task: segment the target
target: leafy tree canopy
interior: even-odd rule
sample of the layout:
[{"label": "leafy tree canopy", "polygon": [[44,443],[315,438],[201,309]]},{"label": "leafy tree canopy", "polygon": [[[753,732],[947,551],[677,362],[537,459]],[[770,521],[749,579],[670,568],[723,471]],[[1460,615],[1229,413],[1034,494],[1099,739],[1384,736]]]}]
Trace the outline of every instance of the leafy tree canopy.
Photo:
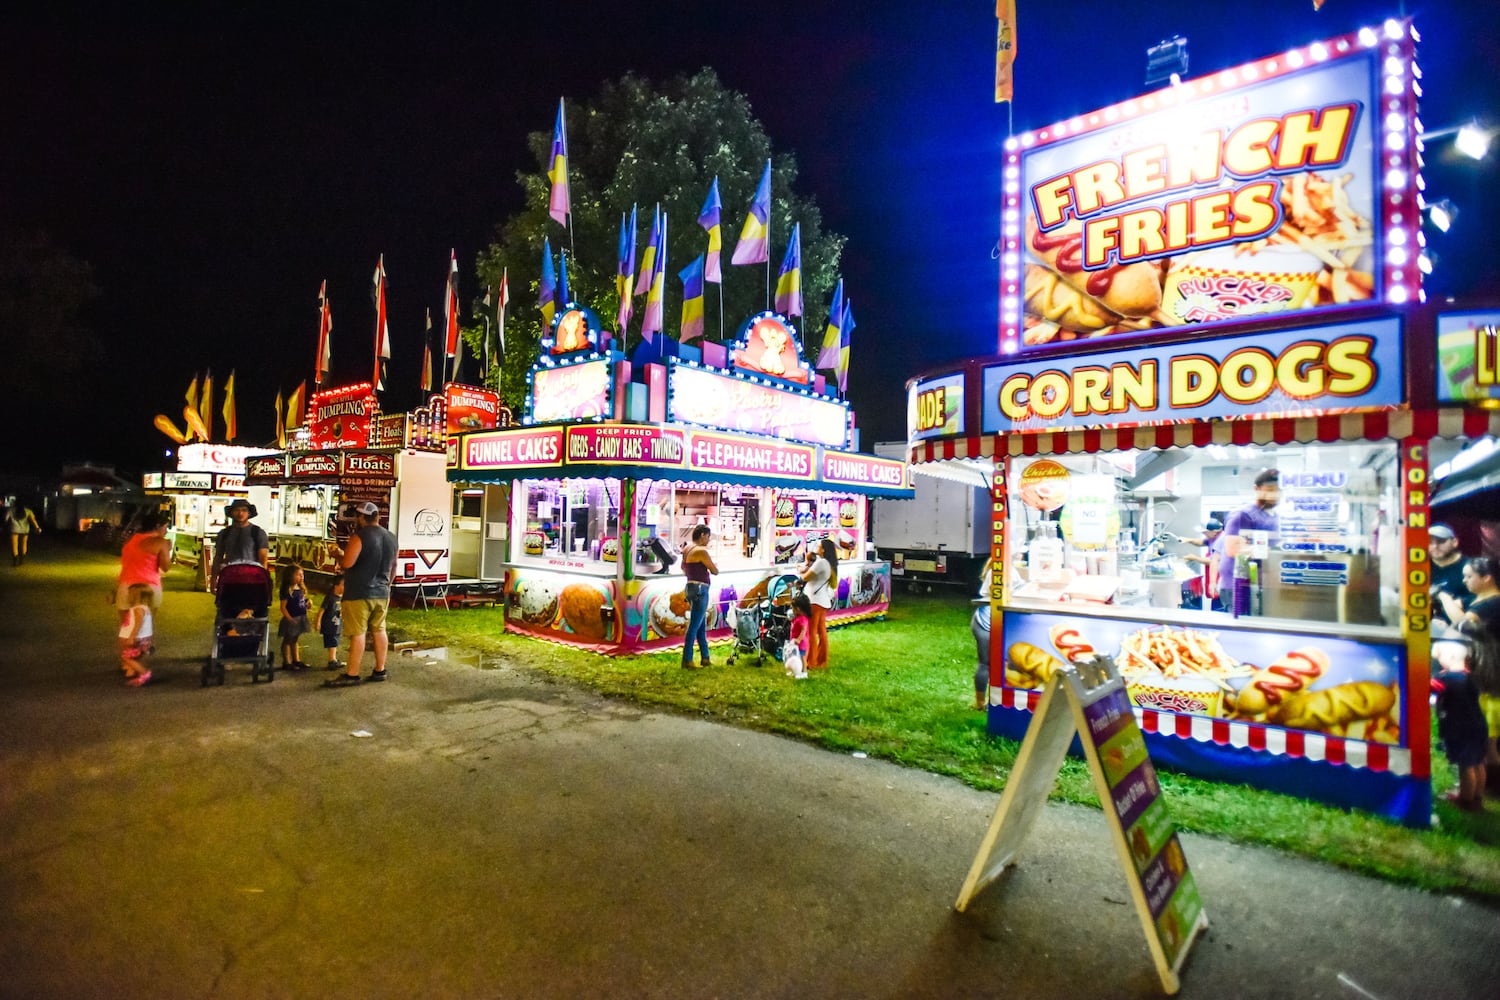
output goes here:
[{"label": "leafy tree canopy", "polygon": [[[571,234],[548,216],[551,129],[531,133],[528,140],[539,169],[516,175],[526,195],[525,209],[496,226],[496,241],[478,256],[479,285],[499,288],[502,271],[508,272],[510,304],[506,311],[505,358],[497,386],[511,406],[517,408],[525,392],[525,372],[538,356],[542,327],[537,301],[544,238],[550,240],[554,254],[566,247],[571,297],[597,312],[605,329],[614,329],[618,303],[614,284],[621,217],[637,205],[637,269],[649,238],[654,208],[659,203],[668,220],[666,295],[663,309],[664,335],[678,336],[682,296],[678,272],[707,250],[707,234],[696,222],[715,175],[722,198],[723,286],[705,285],[705,340],[732,340],[742,321],[772,304],[777,275],[794,224],[801,223],[802,286],[806,315],[792,320],[803,333],[805,352],[815,355],[826,321],[845,237],[824,230],[817,202],[792,190],[798,171],[791,153],[771,154],[771,143],[743,95],[726,89],[711,68],[658,86],[633,74],[607,84],[589,104],[566,103],[568,166],[572,207]],[[731,266],[729,261],[767,158],[772,160],[772,201],[769,288],[766,264]],[[627,351],[639,343],[645,295],[637,299],[625,339]],[[468,329],[470,347],[478,347],[481,331]],[[723,323],[719,321],[719,291],[722,286]]]}]

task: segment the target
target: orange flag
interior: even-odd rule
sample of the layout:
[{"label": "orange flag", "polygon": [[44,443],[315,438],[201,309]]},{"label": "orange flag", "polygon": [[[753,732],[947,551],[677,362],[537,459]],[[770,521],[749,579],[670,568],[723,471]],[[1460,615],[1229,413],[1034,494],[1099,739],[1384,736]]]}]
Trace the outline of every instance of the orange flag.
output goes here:
[{"label": "orange flag", "polygon": [[1012,102],[1014,89],[1013,68],[1016,51],[1016,0],[996,0],[997,36],[995,91],[995,103]]},{"label": "orange flag", "polygon": [[224,389],[224,400],[222,412],[224,423],[225,440],[232,443],[237,435],[237,424],[235,404],[235,375],[233,370],[226,381]]}]

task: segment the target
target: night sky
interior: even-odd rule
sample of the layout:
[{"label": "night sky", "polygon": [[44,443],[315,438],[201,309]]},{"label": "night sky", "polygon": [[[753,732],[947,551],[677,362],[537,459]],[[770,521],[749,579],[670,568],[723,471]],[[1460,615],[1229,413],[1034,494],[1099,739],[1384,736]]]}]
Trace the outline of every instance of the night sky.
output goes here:
[{"label": "night sky", "polygon": [[[105,353],[82,377],[57,385],[50,413],[3,411],[10,432],[0,469],[55,473],[64,461],[94,460],[129,472],[171,466],[152,414],[180,415],[183,393],[195,372],[237,373],[241,443],[262,443],[272,434],[271,399],[312,374],[318,284],[327,279],[334,308],[334,383],[366,379],[371,367],[373,317],[367,292],[377,255],[385,253],[394,357],[384,407],[416,406],[424,309],[440,315],[449,248],[457,248],[464,297],[474,290],[473,262],[497,223],[520,206],[516,170],[534,170],[525,135],[550,130],[558,100],[589,101],[602,82],[632,70],[657,81],[708,66],[749,99],[778,151],[797,154],[800,193],[816,198],[827,227],[849,236],[842,269],[859,323],[853,343],[849,392],[868,444],[904,434],[904,380],[947,361],[996,351],[999,152],[1007,131],[1034,128],[1144,92],[1145,47],[1177,32],[1189,38],[1193,77],[1399,15],[1400,4],[1331,0],[1316,14],[1310,0],[1262,0],[1254,4],[1020,0],[1015,109],[992,103],[995,22],[992,2],[907,3],[446,4],[385,10],[379,5],[146,4],[102,13],[73,5],[0,17],[0,225],[45,231],[55,244],[92,265],[101,294],[87,318]],[[1500,17],[1494,4],[1429,3],[1404,5],[1422,33],[1422,118],[1430,131],[1477,117],[1500,125]],[[1428,149],[1428,199],[1451,198],[1462,211],[1452,232],[1430,236],[1440,261],[1429,295],[1469,295],[1500,289],[1500,270],[1488,236],[1500,225],[1495,163],[1456,162],[1445,143]],[[726,261],[746,206],[724,205]],[[533,308],[528,296],[513,294],[511,310]]]}]

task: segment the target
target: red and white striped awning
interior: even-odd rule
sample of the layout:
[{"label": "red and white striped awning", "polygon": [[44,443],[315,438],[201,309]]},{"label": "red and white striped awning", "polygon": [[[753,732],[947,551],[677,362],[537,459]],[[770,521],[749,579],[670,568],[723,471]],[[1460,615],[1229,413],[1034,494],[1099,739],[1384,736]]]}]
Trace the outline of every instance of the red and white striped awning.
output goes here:
[{"label": "red and white striped awning", "polygon": [[1298,418],[1190,422],[1153,426],[992,434],[921,442],[910,448],[910,461],[915,464],[961,459],[974,459],[1045,454],[1093,453],[1123,450],[1218,445],[1263,445],[1364,440],[1500,437],[1500,411],[1454,408],[1434,410],[1397,410]]},{"label": "red and white striped awning", "polygon": [[[1412,772],[1410,749],[1378,742],[1358,740],[1309,731],[1285,729],[1261,724],[1168,712],[1134,707],[1134,713],[1143,731],[1195,741],[1239,748],[1280,756],[1318,761],[1408,777]],[[1041,692],[998,686],[991,691],[995,702],[1005,707],[1034,712],[1041,699]]]}]

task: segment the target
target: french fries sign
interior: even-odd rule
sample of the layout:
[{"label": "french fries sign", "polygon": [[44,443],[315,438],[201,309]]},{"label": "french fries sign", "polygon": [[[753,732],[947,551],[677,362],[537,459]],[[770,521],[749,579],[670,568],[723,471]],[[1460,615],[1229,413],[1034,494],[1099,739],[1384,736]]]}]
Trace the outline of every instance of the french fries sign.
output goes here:
[{"label": "french fries sign", "polygon": [[1373,300],[1411,301],[1420,286],[1415,260],[1415,199],[1413,43],[1405,23],[1391,25],[1272,56],[1015,137],[1006,145],[1001,304],[1002,352],[1093,337],[1134,334],[1359,304]]},{"label": "french fries sign", "polygon": [[1294,417],[1345,409],[1397,405],[1402,399],[1400,320],[1386,318],[1362,322],[1199,341],[1168,350],[1158,347],[1071,356],[1050,367],[1034,362],[994,365],[983,370],[983,431],[988,433],[1233,417]]}]

